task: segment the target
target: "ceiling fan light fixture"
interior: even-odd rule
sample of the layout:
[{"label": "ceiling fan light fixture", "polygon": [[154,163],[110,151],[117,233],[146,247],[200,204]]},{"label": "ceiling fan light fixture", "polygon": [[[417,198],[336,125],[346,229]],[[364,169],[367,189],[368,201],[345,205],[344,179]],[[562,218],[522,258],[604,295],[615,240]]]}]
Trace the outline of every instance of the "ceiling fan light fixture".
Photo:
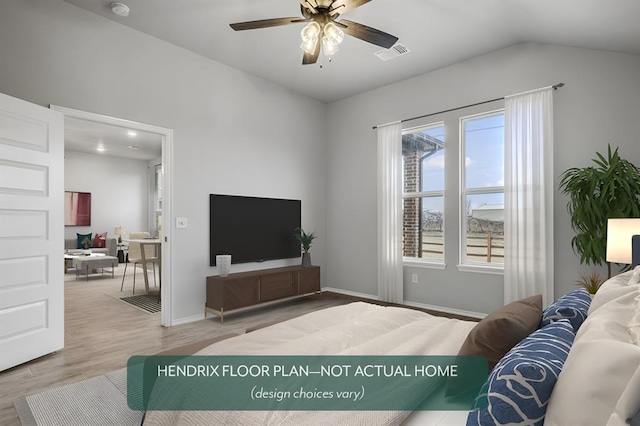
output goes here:
[{"label": "ceiling fan light fixture", "polygon": [[301,49],[311,54],[315,51],[316,46],[319,40],[318,37],[317,37],[309,39],[305,40],[304,40],[300,46]]},{"label": "ceiling fan light fixture", "polygon": [[330,42],[337,46],[344,40],[344,32],[336,25],[332,22],[328,22],[324,27],[323,32],[324,36],[330,40]]},{"label": "ceiling fan light fixture", "polygon": [[334,43],[329,37],[325,36],[322,39],[322,50],[325,56],[330,56],[334,54],[339,51],[339,49],[338,44]]},{"label": "ceiling fan light fixture", "polygon": [[346,34],[372,44],[388,49],[394,45],[399,39],[395,36],[365,25],[343,19],[336,21],[334,20],[346,12],[350,11],[370,2],[372,0],[299,0],[302,18],[288,17],[265,19],[233,23],[229,26],[236,31],[240,31],[283,26],[305,22],[307,24],[301,31],[302,42],[300,46],[304,51],[302,65],[316,64],[321,50],[323,50],[325,56],[331,56],[339,50],[339,46]]},{"label": "ceiling fan light fixture", "polygon": [[300,46],[300,48],[307,52],[311,54],[314,52],[320,36],[321,29],[320,25],[316,22],[311,22],[302,29],[301,33],[302,43]]},{"label": "ceiling fan light fixture", "polygon": [[321,29],[320,25],[316,22],[311,22],[302,29],[301,34],[302,41],[305,42],[310,39],[318,38],[320,34],[321,30]]}]

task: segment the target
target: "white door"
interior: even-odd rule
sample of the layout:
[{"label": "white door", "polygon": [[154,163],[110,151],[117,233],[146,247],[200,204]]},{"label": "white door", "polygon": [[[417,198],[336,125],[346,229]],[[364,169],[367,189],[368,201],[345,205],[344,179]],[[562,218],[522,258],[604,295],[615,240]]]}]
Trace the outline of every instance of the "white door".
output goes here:
[{"label": "white door", "polygon": [[5,95],[0,93],[0,371],[61,349],[64,345],[64,303],[63,260],[64,234],[63,229],[64,159],[63,117],[61,113]]}]

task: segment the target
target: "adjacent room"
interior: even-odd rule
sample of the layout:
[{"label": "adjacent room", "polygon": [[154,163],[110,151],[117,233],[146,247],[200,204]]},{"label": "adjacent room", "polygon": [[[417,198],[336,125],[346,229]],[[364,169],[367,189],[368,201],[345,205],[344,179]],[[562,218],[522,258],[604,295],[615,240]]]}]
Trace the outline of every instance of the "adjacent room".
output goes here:
[{"label": "adjacent room", "polygon": [[[112,297],[120,298],[136,306],[159,305],[157,294],[145,291],[151,276],[151,287],[157,287],[159,273],[157,262],[145,262],[148,272],[145,282],[139,243],[130,243],[130,239],[158,237],[162,234],[162,204],[163,200],[162,175],[162,137],[154,133],[131,129],[131,123],[122,123],[122,126],[100,122],[101,118],[97,115],[86,119],[67,116],[65,120],[65,149],[64,159],[65,181],[65,280],[92,279],[112,278],[114,282],[108,286],[105,293]],[[145,247],[150,260],[158,257],[154,247]],[[138,295],[135,294],[134,273],[138,284]],[[157,312],[160,306],[152,306],[150,310]],[[121,281],[116,280],[116,274]]]},{"label": "adjacent room", "polygon": [[[201,0],[2,0],[0,10],[0,425],[93,424],[96,418],[115,425],[158,424],[475,424],[622,425],[640,422],[640,136],[640,2],[542,1],[282,0],[212,2]],[[129,364],[137,356],[159,355],[193,359],[188,355],[272,357],[281,364],[261,366],[272,372],[292,356],[339,356],[356,366],[366,356],[385,356],[380,363],[399,364],[402,356],[418,356],[423,364],[438,357],[470,357],[475,363],[463,385],[446,376],[425,385],[398,373],[347,390],[347,381],[321,382],[312,377],[259,383],[286,393],[261,394],[252,401],[234,381],[182,395],[164,380],[155,381],[127,390],[155,358],[138,371]],[[522,382],[537,404],[531,404],[503,380],[526,357]],[[323,384],[354,392],[350,402],[335,406],[318,392]],[[147,295],[155,314],[131,303],[120,298]],[[433,367],[444,376],[453,374],[450,364]],[[292,398],[294,385],[309,392]],[[287,378],[305,369],[289,366]],[[544,381],[527,375],[542,370]],[[191,403],[175,405],[176,394]]]}]

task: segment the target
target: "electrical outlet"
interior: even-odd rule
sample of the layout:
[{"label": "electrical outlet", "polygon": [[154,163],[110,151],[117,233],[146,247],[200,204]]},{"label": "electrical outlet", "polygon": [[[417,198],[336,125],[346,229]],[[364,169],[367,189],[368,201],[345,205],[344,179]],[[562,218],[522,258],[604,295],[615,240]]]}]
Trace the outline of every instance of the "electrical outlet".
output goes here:
[{"label": "electrical outlet", "polygon": [[418,274],[414,273],[412,275],[412,283],[416,284],[417,282],[418,284]]}]

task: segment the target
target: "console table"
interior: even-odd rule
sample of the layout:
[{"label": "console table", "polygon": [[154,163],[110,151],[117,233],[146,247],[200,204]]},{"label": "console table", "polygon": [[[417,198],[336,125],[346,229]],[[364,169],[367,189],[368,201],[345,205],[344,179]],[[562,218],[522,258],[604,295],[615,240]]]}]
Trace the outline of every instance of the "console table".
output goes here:
[{"label": "console table", "polygon": [[206,319],[207,308],[219,314],[221,322],[224,322],[224,313],[232,310],[261,304],[267,302],[320,292],[320,266],[307,267],[297,266],[292,266],[231,274],[226,277],[210,276],[206,278],[206,301],[204,307],[204,315]]}]

